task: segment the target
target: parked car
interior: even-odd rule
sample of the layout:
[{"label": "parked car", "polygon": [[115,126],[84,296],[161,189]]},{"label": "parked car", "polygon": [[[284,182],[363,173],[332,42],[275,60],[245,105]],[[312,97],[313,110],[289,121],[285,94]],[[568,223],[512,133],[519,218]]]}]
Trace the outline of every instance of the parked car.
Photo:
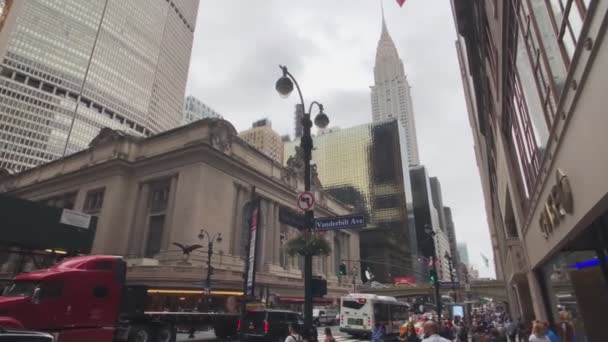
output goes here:
[{"label": "parked car", "polygon": [[290,323],[295,323],[303,327],[303,320],[300,314],[296,312],[285,310],[268,310],[250,310],[245,314],[245,318],[243,322],[239,321],[238,327],[239,333],[243,336],[245,340],[258,340],[272,342],[284,341],[288,334],[288,327]]},{"label": "parked car", "polygon": [[334,325],[340,320],[336,318],[340,315],[339,314],[338,310],[334,309],[319,308],[317,309],[313,309],[313,323],[317,326],[324,325],[322,324],[329,325]]}]

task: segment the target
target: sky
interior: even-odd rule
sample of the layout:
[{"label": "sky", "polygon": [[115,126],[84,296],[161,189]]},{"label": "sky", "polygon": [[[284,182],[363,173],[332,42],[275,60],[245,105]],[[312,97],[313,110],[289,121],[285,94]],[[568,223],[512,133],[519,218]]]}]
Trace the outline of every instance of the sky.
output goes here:
[{"label": "sky", "polygon": [[[376,49],[381,30],[380,0],[310,0],[302,1],[268,0],[200,0],[187,88],[187,93],[195,96],[220,113],[240,131],[250,127],[251,123],[260,118],[269,118],[276,132],[293,136],[294,130],[293,114],[297,96],[284,99],[277,95],[274,86],[280,74],[279,64],[286,65],[300,84],[306,103],[315,100],[323,103],[330,120],[330,126],[348,127],[371,122],[370,86],[373,82],[373,69]],[[401,9],[395,0],[384,0],[386,24],[403,61],[412,92],[421,163],[427,166],[431,176],[437,176],[441,182],[444,205],[452,207],[457,239],[468,244],[470,262],[479,270],[482,277],[494,277],[493,258],[479,177],[455,47],[456,34],[449,0],[408,0]],[[490,269],[483,264],[482,253],[490,259]]]}]

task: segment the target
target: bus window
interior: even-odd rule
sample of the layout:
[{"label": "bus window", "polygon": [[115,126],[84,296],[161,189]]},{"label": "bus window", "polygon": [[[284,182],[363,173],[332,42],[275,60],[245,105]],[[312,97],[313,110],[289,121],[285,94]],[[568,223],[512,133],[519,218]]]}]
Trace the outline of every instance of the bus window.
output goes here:
[{"label": "bus window", "polygon": [[362,308],[365,304],[365,302],[361,303],[357,301],[353,300],[343,300],[342,305],[342,307],[352,309],[358,310]]},{"label": "bus window", "polygon": [[392,320],[399,320],[399,321],[408,319],[408,308],[407,306],[399,305],[395,305],[391,306],[391,314]]},{"label": "bus window", "polygon": [[390,319],[389,314],[390,308],[389,304],[381,303],[375,303],[373,307],[374,307],[374,319],[378,322],[388,322]]}]

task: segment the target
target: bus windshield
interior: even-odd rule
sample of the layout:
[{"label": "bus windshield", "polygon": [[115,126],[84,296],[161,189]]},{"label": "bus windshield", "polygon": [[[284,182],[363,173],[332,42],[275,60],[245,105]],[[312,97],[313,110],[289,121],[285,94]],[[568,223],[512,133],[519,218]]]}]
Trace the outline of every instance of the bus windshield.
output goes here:
[{"label": "bus windshield", "polygon": [[359,303],[358,301],[352,300],[343,300],[342,305],[342,307],[346,308],[355,309],[357,310],[362,308],[365,304],[366,303]]},{"label": "bus windshield", "polygon": [[38,283],[31,281],[15,281],[4,289],[3,296],[12,297],[28,297],[32,295]]}]

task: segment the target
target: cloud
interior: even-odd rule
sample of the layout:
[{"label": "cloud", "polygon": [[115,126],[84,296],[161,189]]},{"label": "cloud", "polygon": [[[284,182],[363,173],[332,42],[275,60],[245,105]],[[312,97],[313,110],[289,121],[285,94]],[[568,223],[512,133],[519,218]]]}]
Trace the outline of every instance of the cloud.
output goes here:
[{"label": "cloud", "polygon": [[[240,130],[247,128],[253,121],[262,117],[270,117],[274,128],[283,134],[293,134],[293,110],[297,100],[295,94],[287,100],[279,98],[274,89],[274,83],[281,74],[277,64],[285,64],[298,79],[307,102],[317,100],[324,104],[333,126],[349,127],[371,121],[370,87],[373,83],[373,70],[376,46],[380,35],[380,9],[376,0],[309,0],[300,2],[273,0],[204,0],[200,4],[187,92],[196,96],[221,113]],[[482,254],[492,255],[483,201],[454,43],[456,35],[449,1],[411,0],[400,9],[394,1],[384,1],[387,26],[404,62],[412,90],[421,159],[432,175],[438,176],[442,184],[444,203],[452,207],[458,240],[468,242],[472,262]],[[481,269],[483,275],[491,275],[491,271]]]}]

